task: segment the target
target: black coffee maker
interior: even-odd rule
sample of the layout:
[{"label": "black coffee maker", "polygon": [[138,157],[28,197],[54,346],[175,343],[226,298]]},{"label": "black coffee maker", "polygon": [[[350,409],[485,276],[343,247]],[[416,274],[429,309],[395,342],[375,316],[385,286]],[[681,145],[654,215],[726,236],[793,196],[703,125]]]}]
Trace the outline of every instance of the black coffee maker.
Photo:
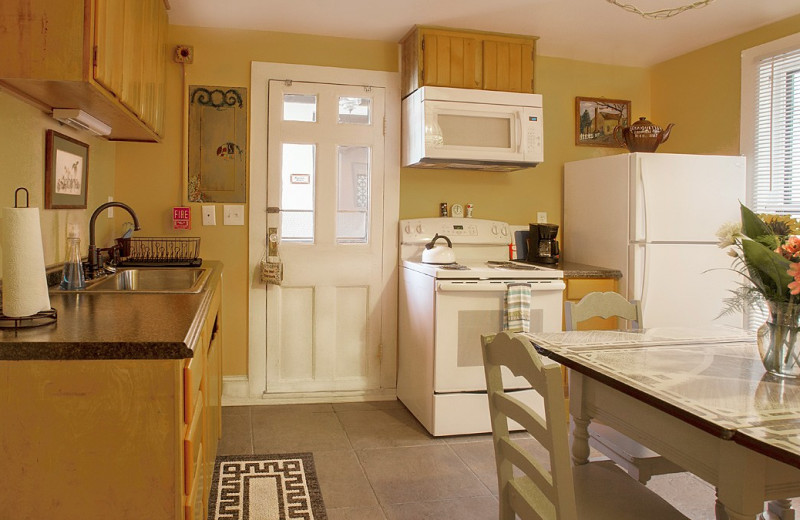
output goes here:
[{"label": "black coffee maker", "polygon": [[541,224],[530,224],[529,243],[528,254],[527,259],[529,262],[549,264],[558,262],[560,250],[556,238],[558,231],[558,225],[543,223]]}]

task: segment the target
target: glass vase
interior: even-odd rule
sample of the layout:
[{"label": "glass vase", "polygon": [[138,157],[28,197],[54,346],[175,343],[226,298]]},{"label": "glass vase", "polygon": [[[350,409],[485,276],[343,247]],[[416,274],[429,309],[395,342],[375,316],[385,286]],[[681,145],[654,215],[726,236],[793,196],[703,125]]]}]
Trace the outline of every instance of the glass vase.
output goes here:
[{"label": "glass vase", "polygon": [[767,301],[769,315],[766,322],[757,330],[757,343],[763,365],[768,372],[783,377],[800,377],[800,303]]}]

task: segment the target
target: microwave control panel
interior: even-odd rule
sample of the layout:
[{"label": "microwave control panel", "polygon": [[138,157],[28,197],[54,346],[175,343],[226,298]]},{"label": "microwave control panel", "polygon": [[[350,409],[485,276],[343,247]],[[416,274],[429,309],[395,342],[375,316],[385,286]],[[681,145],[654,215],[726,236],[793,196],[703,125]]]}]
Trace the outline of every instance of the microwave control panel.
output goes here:
[{"label": "microwave control panel", "polygon": [[543,112],[542,108],[525,107],[523,110],[523,117],[525,121],[524,128],[525,128],[524,137],[524,159],[539,162],[543,161],[543,122],[542,120]]}]

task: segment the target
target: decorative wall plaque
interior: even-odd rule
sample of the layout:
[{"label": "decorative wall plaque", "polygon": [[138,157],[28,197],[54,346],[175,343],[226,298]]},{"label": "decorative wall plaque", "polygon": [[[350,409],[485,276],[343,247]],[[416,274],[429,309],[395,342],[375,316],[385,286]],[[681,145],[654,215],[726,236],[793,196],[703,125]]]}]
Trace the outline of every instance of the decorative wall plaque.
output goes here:
[{"label": "decorative wall plaque", "polygon": [[189,86],[188,171],[188,200],[194,202],[246,203],[247,140],[247,89],[241,87]]}]

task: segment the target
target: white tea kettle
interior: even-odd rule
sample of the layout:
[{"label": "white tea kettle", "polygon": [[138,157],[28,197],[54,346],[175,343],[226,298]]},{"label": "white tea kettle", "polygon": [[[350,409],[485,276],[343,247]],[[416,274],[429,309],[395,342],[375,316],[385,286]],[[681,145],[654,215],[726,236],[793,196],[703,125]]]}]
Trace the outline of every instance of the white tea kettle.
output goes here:
[{"label": "white tea kettle", "polygon": [[[430,264],[452,264],[456,262],[451,240],[447,236],[441,235],[437,233],[429,243],[425,245],[425,249],[422,253],[422,262]],[[448,245],[435,244],[438,239],[444,239]]]}]

